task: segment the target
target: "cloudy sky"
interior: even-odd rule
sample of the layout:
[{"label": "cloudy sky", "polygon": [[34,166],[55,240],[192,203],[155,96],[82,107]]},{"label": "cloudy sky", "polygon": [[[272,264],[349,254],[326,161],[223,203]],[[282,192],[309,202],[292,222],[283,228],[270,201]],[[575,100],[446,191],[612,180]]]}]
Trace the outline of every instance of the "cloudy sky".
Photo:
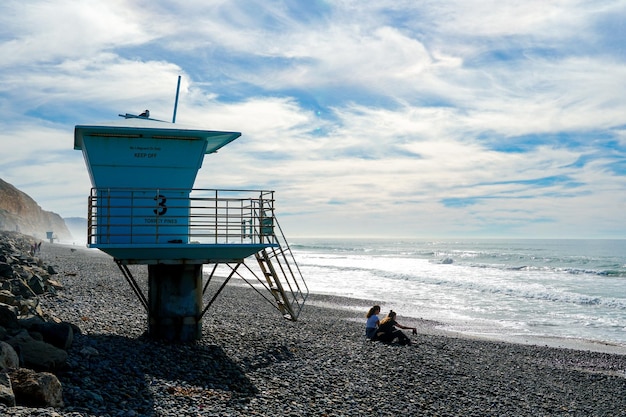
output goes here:
[{"label": "cloudy sky", "polygon": [[626,238],[626,1],[530,0],[432,0],[242,1],[178,0],[127,1],[3,0],[0,6],[0,86],[0,177],[30,195],[44,208],[66,217],[86,217],[90,181],[80,152],[73,150],[73,126],[121,119],[116,115],[150,110],[152,117],[171,121],[178,76],[182,76],[177,123],[208,129],[243,132],[239,139],[205,159],[195,187],[275,189],[278,220],[289,237],[329,236]]}]

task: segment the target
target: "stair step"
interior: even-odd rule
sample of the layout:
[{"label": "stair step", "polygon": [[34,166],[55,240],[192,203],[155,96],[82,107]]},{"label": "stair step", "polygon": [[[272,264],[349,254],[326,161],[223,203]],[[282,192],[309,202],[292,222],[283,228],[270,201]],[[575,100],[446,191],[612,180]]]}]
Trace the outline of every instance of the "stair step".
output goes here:
[{"label": "stair step", "polygon": [[[304,301],[299,287],[298,280],[293,271],[290,265],[290,261],[285,256],[286,251],[282,248],[273,248],[269,249],[265,249],[255,254],[262,273],[265,277],[267,286],[266,287],[272,294],[277,304],[275,304],[286,319],[293,320],[297,317]],[[293,283],[296,288],[294,294]]]}]

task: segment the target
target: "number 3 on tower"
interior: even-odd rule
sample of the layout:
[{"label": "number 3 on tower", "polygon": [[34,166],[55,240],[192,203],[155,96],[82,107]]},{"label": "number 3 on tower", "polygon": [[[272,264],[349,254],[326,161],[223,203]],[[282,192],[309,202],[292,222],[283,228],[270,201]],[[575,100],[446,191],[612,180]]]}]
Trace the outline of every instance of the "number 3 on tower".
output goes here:
[{"label": "number 3 on tower", "polygon": [[158,201],[158,203],[159,209],[153,209],[154,213],[158,216],[164,215],[165,214],[167,210],[166,205],[166,198],[162,195],[158,194],[160,195],[155,196],[153,200]]}]

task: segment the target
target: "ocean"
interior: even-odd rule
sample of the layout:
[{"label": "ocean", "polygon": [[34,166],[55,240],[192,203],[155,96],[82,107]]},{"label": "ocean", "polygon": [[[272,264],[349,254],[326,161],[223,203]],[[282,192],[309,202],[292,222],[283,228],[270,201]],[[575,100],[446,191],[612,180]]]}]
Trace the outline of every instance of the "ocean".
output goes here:
[{"label": "ocean", "polygon": [[626,345],[626,240],[497,240],[493,239],[435,240],[351,239],[291,239],[290,244],[310,292],[373,300],[381,304],[383,314],[391,309],[397,312],[399,323],[404,318],[421,318],[441,322],[446,330],[498,339],[521,338],[558,338]]}]

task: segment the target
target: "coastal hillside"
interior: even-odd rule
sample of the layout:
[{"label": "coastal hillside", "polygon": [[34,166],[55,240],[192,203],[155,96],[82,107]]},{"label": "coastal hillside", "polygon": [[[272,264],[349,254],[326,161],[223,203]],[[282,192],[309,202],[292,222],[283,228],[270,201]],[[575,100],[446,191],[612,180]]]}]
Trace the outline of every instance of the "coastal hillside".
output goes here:
[{"label": "coastal hillside", "polygon": [[53,212],[43,210],[32,198],[12,185],[0,179],[0,230],[15,231],[43,240],[47,238],[46,232],[53,232],[55,237],[61,240],[68,241],[72,239],[72,235],[61,216]]}]

